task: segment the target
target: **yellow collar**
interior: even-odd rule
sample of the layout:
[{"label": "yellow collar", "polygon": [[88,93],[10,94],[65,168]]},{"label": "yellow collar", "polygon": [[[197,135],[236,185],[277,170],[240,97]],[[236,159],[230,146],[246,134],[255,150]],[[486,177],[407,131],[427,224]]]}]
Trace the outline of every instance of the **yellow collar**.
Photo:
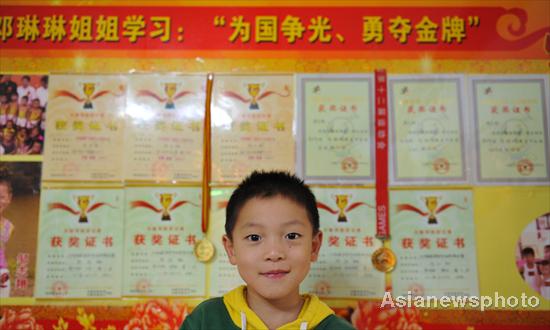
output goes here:
[{"label": "yellow collar", "polygon": [[[243,285],[229,292],[222,297],[227,310],[234,324],[244,330],[264,330],[268,328],[265,324],[252,309],[248,306],[245,295],[245,290],[246,286]],[[278,330],[313,329],[328,316],[335,313],[331,309],[316,296],[307,294],[302,296],[305,300],[297,319],[276,329]]]}]

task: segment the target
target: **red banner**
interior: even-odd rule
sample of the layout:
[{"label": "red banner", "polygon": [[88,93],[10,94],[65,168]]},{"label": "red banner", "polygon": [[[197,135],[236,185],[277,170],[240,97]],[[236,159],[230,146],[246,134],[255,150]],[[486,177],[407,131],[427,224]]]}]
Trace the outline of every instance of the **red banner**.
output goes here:
[{"label": "red banner", "polygon": [[388,108],[387,85],[387,74],[385,70],[377,70],[375,73],[375,132],[376,184],[376,238],[385,239],[389,238],[390,233],[389,224],[389,203],[388,180]]},{"label": "red banner", "polygon": [[0,15],[0,40],[3,49],[86,50],[211,50],[313,51],[456,52],[522,52],[523,57],[546,58],[550,50],[550,25],[542,12],[531,18],[525,8],[479,7],[232,7],[141,7],[107,6],[2,6]]}]

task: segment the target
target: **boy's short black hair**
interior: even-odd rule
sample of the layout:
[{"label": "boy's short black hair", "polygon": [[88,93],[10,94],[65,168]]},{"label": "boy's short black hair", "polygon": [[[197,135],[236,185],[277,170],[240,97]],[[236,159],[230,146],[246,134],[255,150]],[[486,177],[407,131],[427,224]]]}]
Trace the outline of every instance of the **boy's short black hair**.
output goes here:
[{"label": "boy's short black hair", "polygon": [[254,171],[241,182],[230,198],[226,210],[226,215],[225,230],[228,237],[232,240],[232,233],[240,211],[247,201],[254,198],[269,198],[279,196],[286,198],[305,208],[310,222],[313,228],[313,233],[319,232],[319,215],[315,196],[306,184],[299,178],[287,172],[281,171]]},{"label": "boy's short black hair", "polygon": [[534,256],[535,254],[533,248],[529,247],[525,247],[527,248],[522,249],[521,254],[522,257],[524,257],[528,255],[532,255]]},{"label": "boy's short black hair", "polygon": [[8,171],[6,168],[0,168],[0,184],[5,185],[7,186],[8,192],[11,196],[13,194],[13,190],[12,185]]}]

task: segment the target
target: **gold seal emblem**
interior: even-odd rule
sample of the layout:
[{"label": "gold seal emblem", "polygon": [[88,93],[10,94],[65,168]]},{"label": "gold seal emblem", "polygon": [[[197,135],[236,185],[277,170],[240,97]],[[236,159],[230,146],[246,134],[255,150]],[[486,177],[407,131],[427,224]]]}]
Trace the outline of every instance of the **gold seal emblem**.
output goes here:
[{"label": "gold seal emblem", "polygon": [[214,246],[208,239],[204,238],[196,243],[194,249],[194,253],[197,259],[201,262],[205,263],[210,261],[213,257],[215,253],[215,249]]},{"label": "gold seal emblem", "polygon": [[379,271],[387,273],[387,272],[391,272],[394,268],[396,264],[396,257],[392,250],[384,247],[381,247],[374,252],[371,259],[374,267]]}]

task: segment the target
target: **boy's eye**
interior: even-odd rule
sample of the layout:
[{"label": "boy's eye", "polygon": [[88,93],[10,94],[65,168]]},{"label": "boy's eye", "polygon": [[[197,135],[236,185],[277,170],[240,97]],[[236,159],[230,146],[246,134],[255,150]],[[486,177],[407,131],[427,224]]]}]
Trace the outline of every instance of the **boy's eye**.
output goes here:
[{"label": "boy's eye", "polygon": [[250,241],[256,242],[261,240],[261,237],[259,235],[255,234],[252,234],[245,237],[245,238]]},{"label": "boy's eye", "polygon": [[290,233],[285,236],[287,239],[294,240],[300,238],[302,235],[298,233]]}]

